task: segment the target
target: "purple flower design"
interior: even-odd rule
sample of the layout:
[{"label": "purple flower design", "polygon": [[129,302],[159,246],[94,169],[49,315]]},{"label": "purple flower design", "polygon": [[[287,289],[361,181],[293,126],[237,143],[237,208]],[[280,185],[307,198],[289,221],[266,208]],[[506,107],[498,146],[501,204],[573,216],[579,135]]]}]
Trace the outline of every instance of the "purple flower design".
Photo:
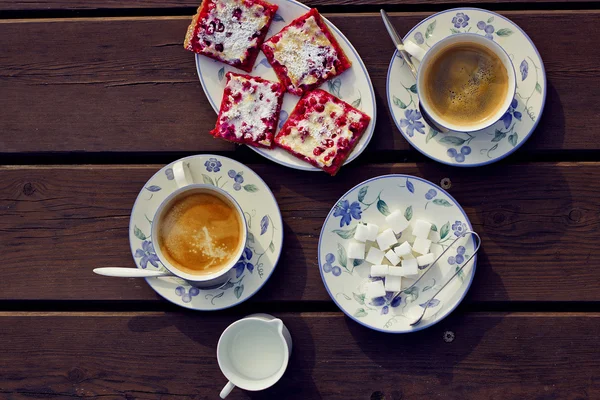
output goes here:
[{"label": "purple flower design", "polygon": [[516,109],[518,105],[518,99],[514,98],[509,107],[508,111],[502,116],[500,120],[504,123],[505,129],[508,129],[512,122],[513,118],[513,117],[518,120],[521,121],[522,117],[522,113],[518,111],[516,111]]},{"label": "purple flower design", "polygon": [[381,315],[385,315],[388,314],[390,306],[394,308],[398,307],[401,303],[401,295],[394,298],[395,292],[386,292],[386,295],[382,297],[374,298],[371,302],[372,305],[377,306],[383,306],[381,310]]},{"label": "purple flower design", "polygon": [[451,227],[454,232],[454,235],[458,237],[461,237],[467,229],[467,225],[460,221],[456,221]]},{"label": "purple flower design", "polygon": [[435,197],[437,196],[437,191],[433,189],[431,189],[425,194],[425,198],[428,200],[432,200]]},{"label": "purple flower design", "polygon": [[135,255],[136,258],[140,258],[140,266],[146,270],[148,262],[155,267],[158,268],[158,264],[159,260],[154,249],[152,242],[148,241],[142,241],[142,249],[137,249]]},{"label": "purple flower design", "polygon": [[469,19],[471,19],[465,14],[461,12],[460,12],[456,14],[456,16],[452,19],[452,23],[453,23],[455,28],[465,28],[468,24]]},{"label": "purple flower design", "polygon": [[477,28],[484,31],[485,33],[485,37],[491,40],[493,40],[493,34],[495,31],[495,29],[493,25],[487,24],[487,23],[483,21],[479,21],[477,24]]},{"label": "purple flower design", "polygon": [[419,111],[410,109],[405,111],[405,115],[406,119],[400,119],[400,125],[402,128],[406,128],[406,132],[409,137],[414,137],[414,130],[416,130],[422,134],[426,133],[424,132],[425,125],[419,120],[423,117]]},{"label": "purple flower design", "polygon": [[335,262],[335,257],[332,253],[328,253],[325,258],[326,262],[322,267],[324,273],[330,273],[330,272],[335,276],[340,276],[342,271],[340,267],[339,266],[335,266],[331,265]]},{"label": "purple flower design", "polygon": [[228,172],[228,176],[234,180],[233,188],[237,191],[241,190],[241,185],[244,181],[243,176],[242,177],[243,171],[237,172],[234,170],[229,170]]},{"label": "purple flower design", "polygon": [[246,268],[251,274],[254,269],[254,265],[250,262],[253,256],[252,250],[248,248],[245,248],[241,258],[236,264],[234,268],[236,272],[236,278],[240,278]]},{"label": "purple flower design", "polygon": [[222,167],[222,163],[215,158],[209,158],[204,164],[206,168],[207,172],[219,172],[221,167]]},{"label": "purple flower design", "polygon": [[182,302],[187,303],[191,302],[191,299],[199,294],[199,289],[195,287],[190,288],[188,293],[186,293],[186,289],[182,286],[178,286],[175,290],[176,295],[182,297]]},{"label": "purple flower design", "polygon": [[414,35],[414,39],[417,44],[419,44],[419,45],[424,43],[424,38],[422,33],[420,32],[418,32]]},{"label": "purple flower design", "polygon": [[341,217],[340,223],[340,227],[350,224],[353,218],[360,221],[362,212],[359,202],[355,201],[351,205],[348,200],[342,200],[336,205],[334,213],[334,217]]}]

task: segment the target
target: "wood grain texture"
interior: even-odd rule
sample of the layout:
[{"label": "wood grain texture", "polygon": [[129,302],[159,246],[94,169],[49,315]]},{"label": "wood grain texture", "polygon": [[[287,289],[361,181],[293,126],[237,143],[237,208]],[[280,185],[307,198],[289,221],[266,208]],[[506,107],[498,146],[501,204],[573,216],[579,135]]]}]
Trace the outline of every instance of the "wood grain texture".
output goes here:
[{"label": "wood grain texture", "polygon": [[[50,20],[5,20],[0,22],[0,92],[10,94],[0,97],[0,153],[39,152],[172,152],[227,151],[234,147],[208,136],[207,131],[213,127],[216,117],[206,99],[196,75],[193,56],[182,48],[181,43],[189,17],[152,17],[148,18],[117,18]],[[600,49],[596,44],[600,11],[532,11],[528,12],[503,12],[527,32],[536,44],[544,60],[549,80],[548,98],[540,126],[521,152],[568,150],[599,150],[600,144],[591,126],[599,122],[600,111],[591,105],[600,103],[600,95],[596,89],[600,81]],[[392,48],[378,14],[328,14],[327,15],[349,38],[365,62],[375,87],[378,109],[376,132],[368,151],[408,150],[415,152],[399,133],[390,117],[386,99],[385,81]],[[400,32],[406,32],[429,13],[391,14]]]},{"label": "wood grain texture", "polygon": [[[422,398],[511,400],[516,399],[596,399],[600,397],[600,346],[596,345],[600,332],[600,314],[455,314],[430,329],[409,335],[388,335],[366,329],[338,313],[324,314],[278,314],[290,331],[294,342],[288,370],[280,382],[267,391],[251,393],[236,389],[228,399],[356,399],[383,398],[391,400]],[[199,315],[195,313],[168,314],[154,313],[63,313],[59,314],[1,313],[0,318],[0,347],[4,362],[0,364],[0,396],[7,399],[28,398],[177,399],[214,399],[226,381],[219,371],[215,355],[218,338],[223,330],[240,316]]]},{"label": "wood grain texture", "polygon": [[[200,0],[184,0],[180,1],[174,0],[167,1],[151,0],[138,1],[134,0],[121,1],[117,0],[95,0],[91,2],[80,0],[49,0],[29,1],[19,0],[15,1],[7,0],[0,0],[0,11],[37,11],[60,10],[79,10],[126,9],[141,9],[145,8],[158,9],[170,9],[198,7]],[[302,2],[310,7],[333,6],[363,6],[367,5],[378,6],[410,6],[414,7],[435,5],[451,7],[456,4],[456,0],[307,0]],[[564,2],[564,0],[487,0],[485,4],[544,3],[557,3]],[[478,6],[481,2],[474,0],[463,0],[461,6],[468,5]],[[592,3],[596,0],[570,0],[569,3]]]},{"label": "wood grain texture", "polygon": [[[450,192],[465,209],[475,228],[483,237],[483,247],[474,283],[467,298],[469,302],[511,301],[600,301],[600,255],[596,250],[600,227],[600,163],[544,163],[508,165],[502,163],[475,169],[450,169],[438,164],[399,164],[363,165],[360,159],[345,168],[333,179],[324,174],[303,172],[272,165],[250,165],[273,190],[283,214],[285,239],[283,256],[271,279],[252,301],[267,301],[330,300],[323,286],[317,264],[317,244],[323,222],[332,205],[350,188],[368,178],[391,173],[403,173],[419,176],[439,184],[442,178],[450,178],[452,185]],[[0,252],[3,256],[3,268],[0,283],[0,300],[160,300],[143,280],[108,278],[94,275],[91,271],[94,267],[109,266],[134,267],[127,235],[130,211],[139,190],[161,166],[110,166],[50,167],[1,167],[0,175]]]}]

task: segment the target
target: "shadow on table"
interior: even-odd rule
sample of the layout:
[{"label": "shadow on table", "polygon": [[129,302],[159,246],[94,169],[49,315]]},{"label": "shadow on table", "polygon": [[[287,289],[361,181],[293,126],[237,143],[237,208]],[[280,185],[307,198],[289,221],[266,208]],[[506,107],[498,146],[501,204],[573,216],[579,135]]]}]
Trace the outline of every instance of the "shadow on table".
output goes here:
[{"label": "shadow on table", "polygon": [[[528,142],[522,147],[526,153],[532,149],[546,149],[550,147],[554,149],[562,149],[565,137],[565,118],[563,105],[558,92],[554,86],[552,80],[547,80],[547,94],[545,106],[539,123]],[[525,113],[522,118],[529,118]]]}]

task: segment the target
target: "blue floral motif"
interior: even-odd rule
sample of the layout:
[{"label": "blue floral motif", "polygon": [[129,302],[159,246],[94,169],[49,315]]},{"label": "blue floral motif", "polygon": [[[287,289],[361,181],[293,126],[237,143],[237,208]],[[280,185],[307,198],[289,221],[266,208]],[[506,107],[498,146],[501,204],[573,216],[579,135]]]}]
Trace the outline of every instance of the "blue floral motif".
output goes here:
[{"label": "blue floral motif", "polygon": [[215,158],[209,158],[204,164],[206,168],[207,172],[219,172],[221,167],[222,167],[222,163]]},{"label": "blue floral motif", "polygon": [[465,14],[461,12],[460,12],[456,14],[456,16],[452,19],[452,23],[453,23],[455,28],[465,28],[468,24],[469,19],[471,19]]},{"label": "blue floral motif", "polygon": [[465,260],[464,256],[467,249],[463,246],[459,246],[457,249],[457,255],[448,257],[448,263],[451,265],[457,264],[458,265],[462,264]]},{"label": "blue floral motif", "polygon": [[509,107],[508,111],[502,116],[500,120],[504,123],[505,129],[508,129],[512,122],[513,118],[513,117],[518,120],[521,121],[522,117],[522,113],[518,111],[516,111],[516,109],[518,105],[518,99],[514,98]]},{"label": "blue floral motif", "polygon": [[173,170],[172,168],[168,168],[165,170],[165,174],[168,180],[172,180],[174,179],[174,175]]},{"label": "blue floral motif", "polygon": [[472,150],[470,146],[462,146],[459,151],[453,148],[448,149],[447,154],[450,158],[454,158],[456,162],[461,163],[465,161],[467,155],[471,154]]},{"label": "blue floral motif", "polygon": [[251,274],[254,269],[254,265],[250,261],[252,260],[253,254],[252,250],[248,248],[245,248],[241,258],[236,264],[234,268],[236,272],[236,278],[239,278],[243,273],[246,268]]},{"label": "blue floral motif", "polygon": [[394,298],[395,292],[386,292],[386,295],[382,297],[374,298],[371,302],[372,305],[377,306],[383,306],[381,310],[381,315],[385,315],[388,314],[390,306],[394,308],[398,307],[401,303],[401,295]]},{"label": "blue floral motif", "polygon": [[326,262],[322,267],[324,273],[332,273],[332,275],[336,276],[340,276],[342,272],[340,267],[339,266],[335,266],[331,265],[335,262],[335,257],[332,253],[328,253],[325,258]]},{"label": "blue floral motif", "polygon": [[467,229],[467,225],[460,221],[456,221],[451,227],[454,232],[454,235],[458,237],[461,237]]},{"label": "blue floral motif", "polygon": [[353,218],[356,220],[360,220],[361,218],[362,211],[359,203],[356,201],[350,204],[348,200],[342,200],[336,205],[334,213],[334,217],[341,217],[340,223],[340,227],[343,227],[345,225],[350,225]]},{"label": "blue floral motif", "polygon": [[420,32],[418,32],[414,35],[414,39],[417,44],[419,44],[419,45],[424,43],[424,38],[422,33]]},{"label": "blue floral motif", "polygon": [[406,128],[406,132],[409,137],[414,137],[414,130],[416,130],[422,134],[426,134],[424,130],[425,126],[420,120],[422,116],[420,112],[416,110],[408,109],[410,110],[405,110],[405,119],[400,119],[400,125],[402,128]]},{"label": "blue floral motif", "polygon": [[155,267],[158,268],[158,264],[159,260],[154,249],[152,242],[146,240],[142,242],[142,249],[137,249],[135,255],[136,258],[140,258],[140,266],[146,270],[148,262]]},{"label": "blue floral motif", "polygon": [[243,171],[237,172],[233,170],[229,170],[228,172],[228,176],[234,180],[233,188],[237,191],[241,190],[241,185],[244,181],[244,179],[242,175]]},{"label": "blue floral motif", "polygon": [[425,198],[428,200],[432,200],[435,197],[437,196],[437,191],[433,189],[431,189],[425,194]]},{"label": "blue floral motif", "polygon": [[178,286],[175,290],[176,295],[182,297],[182,302],[187,303],[191,302],[192,298],[193,297],[197,296],[200,292],[198,288],[194,287],[190,287],[189,292],[186,293],[186,289],[182,286]]},{"label": "blue floral motif", "polygon": [[493,40],[493,34],[495,31],[495,29],[493,25],[487,24],[487,23],[483,21],[479,21],[477,24],[477,28],[484,31],[485,33],[485,37],[491,40]]}]

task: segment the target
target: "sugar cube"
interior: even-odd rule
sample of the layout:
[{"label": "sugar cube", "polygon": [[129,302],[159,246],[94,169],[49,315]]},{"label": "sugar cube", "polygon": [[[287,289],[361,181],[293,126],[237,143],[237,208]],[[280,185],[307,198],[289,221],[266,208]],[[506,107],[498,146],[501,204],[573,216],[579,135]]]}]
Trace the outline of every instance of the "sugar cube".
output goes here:
[{"label": "sugar cube", "polygon": [[432,253],[428,253],[430,254],[423,255],[416,258],[419,267],[420,266],[424,266],[432,264],[434,262],[436,257]]},{"label": "sugar cube", "polygon": [[369,223],[367,223],[368,233],[367,241],[376,241],[377,236],[379,231],[379,226],[375,224]]},{"label": "sugar cube", "polygon": [[416,259],[411,259],[407,260],[403,260],[402,263],[403,276],[417,275],[418,273],[418,264]]},{"label": "sugar cube", "polygon": [[413,228],[412,233],[415,237],[420,238],[427,239],[431,230],[432,224],[426,221],[422,220],[416,220],[416,221]]},{"label": "sugar cube", "polygon": [[397,240],[393,231],[391,228],[385,229],[382,233],[377,236],[377,242],[381,250],[385,250],[389,249],[392,245],[397,244]]},{"label": "sugar cube", "polygon": [[415,259],[415,257],[412,253],[408,253],[410,254],[407,254],[403,256],[402,257],[403,260],[406,260]]},{"label": "sugar cube", "polygon": [[402,257],[408,254],[410,254],[412,253],[412,249],[411,245],[407,242],[404,242],[399,246],[394,249],[395,253],[400,257]]},{"label": "sugar cube", "polygon": [[440,241],[441,239],[441,237],[438,231],[433,231],[432,229],[429,234],[428,239],[435,243]]},{"label": "sugar cube", "polygon": [[404,230],[408,227],[409,223],[404,216],[400,211],[396,210],[386,217],[385,220],[388,225],[392,229],[394,233],[398,234]]},{"label": "sugar cube", "polygon": [[371,299],[373,298],[385,296],[386,293],[385,290],[383,281],[379,280],[371,282],[369,282],[366,286],[366,297]]},{"label": "sugar cube", "polygon": [[368,262],[372,264],[380,264],[383,260],[385,253],[377,248],[372,246],[369,250],[365,259]]},{"label": "sugar cube", "polygon": [[401,280],[402,280],[400,276],[387,276],[385,280],[385,282],[384,287],[386,292],[397,292],[401,291]]},{"label": "sugar cube", "polygon": [[357,259],[361,260],[364,259],[365,255],[365,244],[363,243],[354,242],[350,242],[347,249],[347,257],[353,259]]},{"label": "sugar cube", "polygon": [[391,276],[403,276],[403,271],[402,267],[392,266],[390,266],[388,270],[388,277]]},{"label": "sugar cube", "polygon": [[356,227],[355,233],[354,235],[354,239],[360,242],[365,242],[368,240],[369,232],[367,225],[359,224]]},{"label": "sugar cube", "polygon": [[394,251],[395,250],[389,250],[389,251],[385,253],[385,256],[392,265],[398,265],[400,262],[401,261],[399,257]]},{"label": "sugar cube", "polygon": [[375,277],[384,277],[388,274],[388,270],[389,266],[385,265],[381,265],[375,264],[371,266],[370,276]]},{"label": "sugar cube", "polygon": [[429,250],[432,242],[428,239],[420,238],[416,238],[414,243],[413,244],[413,250],[417,253],[424,255],[429,253]]},{"label": "sugar cube", "polygon": [[432,243],[430,247],[430,253],[434,254],[434,255],[436,258],[440,256],[441,255],[443,251],[443,247],[440,245],[436,243]]}]

